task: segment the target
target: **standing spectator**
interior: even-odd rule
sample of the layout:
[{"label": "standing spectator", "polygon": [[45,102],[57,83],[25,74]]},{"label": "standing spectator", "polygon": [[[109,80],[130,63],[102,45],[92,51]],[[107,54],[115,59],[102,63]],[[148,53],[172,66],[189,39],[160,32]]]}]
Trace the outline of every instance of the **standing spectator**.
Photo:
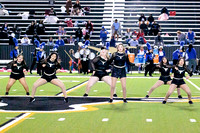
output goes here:
[{"label": "standing spectator", "polygon": [[145,21],[142,21],[142,24],[140,26],[140,30],[141,28],[146,36],[147,36],[148,32],[148,28],[146,24],[145,25]]},{"label": "standing spectator", "polygon": [[105,47],[106,44],[107,36],[108,33],[109,35],[108,31],[103,27],[105,26],[102,26],[102,30],[100,32],[100,38],[102,42],[102,43]]},{"label": "standing spectator", "polygon": [[169,16],[169,13],[167,8],[165,7],[164,6],[161,10],[161,14],[165,13],[166,14]]},{"label": "standing spectator", "polygon": [[43,71],[42,62],[43,59],[46,59],[46,52],[44,50],[45,43],[43,41],[39,47],[41,49],[38,51],[36,56],[37,58],[37,74],[42,75],[43,75]]},{"label": "standing spectator", "polygon": [[184,42],[182,43],[186,44],[186,35],[179,30],[177,31],[177,35],[179,43]]},{"label": "standing spectator", "polygon": [[117,41],[119,37],[119,33],[121,36],[121,28],[120,24],[116,18],[115,21],[113,24],[111,30],[112,28],[112,34],[115,38],[115,35],[117,35]]},{"label": "standing spectator", "polygon": [[196,58],[197,58],[196,54],[196,50],[194,49],[192,44],[190,44],[188,50],[187,48],[186,52],[188,56],[189,64],[188,63],[188,68],[191,72],[192,65],[193,67],[192,73],[193,71],[193,74],[196,70],[196,64],[197,66]]},{"label": "standing spectator", "polygon": [[20,53],[18,47],[19,49],[18,45],[19,44],[15,45],[15,47],[10,53],[10,55],[11,59],[16,60],[17,57]]},{"label": "standing spectator", "polygon": [[186,37],[187,37],[188,40],[186,41],[189,43],[195,44],[193,43],[195,43],[195,39],[196,35],[195,32],[190,29],[189,29]]},{"label": "standing spectator", "polygon": [[159,49],[158,53],[159,57],[159,62],[161,62],[163,57],[165,57],[165,51],[163,50],[163,46],[160,46]]},{"label": "standing spectator", "polygon": [[21,34],[21,29],[19,28],[18,27],[15,23],[13,27],[11,30],[15,35],[16,38],[19,39]]},{"label": "standing spectator", "polygon": [[34,46],[35,45],[34,41],[37,40],[40,42],[40,38],[37,34],[36,32],[35,32],[32,38],[31,42]]},{"label": "standing spectator", "polygon": [[161,37],[160,32],[159,32],[157,36],[156,35],[154,45],[157,46],[164,46],[163,38]]},{"label": "standing spectator", "polygon": [[149,34],[152,35],[157,36],[157,35],[160,30],[160,25],[155,21],[154,21],[151,27],[150,32]]},{"label": "standing spectator", "polygon": [[139,17],[139,22],[144,21],[146,21],[146,16],[145,18],[144,14],[141,14],[140,19]]},{"label": "standing spectator", "polygon": [[69,10],[71,7],[72,9],[72,1],[71,0],[67,0],[66,5],[66,9],[67,15],[70,15]]},{"label": "standing spectator", "polygon": [[21,40],[21,45],[30,45],[30,40],[26,34],[25,34],[23,38]]},{"label": "standing spectator", "polygon": [[30,25],[27,27],[26,32],[27,35],[33,35],[36,31],[36,25],[34,21],[32,21]]},{"label": "standing spectator", "polygon": [[127,40],[125,40],[127,44],[128,44],[128,43],[131,39],[132,35],[130,31],[130,28],[128,28],[126,33],[125,34],[125,39]]},{"label": "standing spectator", "polygon": [[151,13],[148,18],[149,25],[147,26],[151,27],[151,26],[154,21],[154,18]]},{"label": "standing spectator", "polygon": [[40,19],[40,21],[37,26],[37,34],[40,35],[45,35],[45,26],[42,19],[41,21]]},{"label": "standing spectator", "polygon": [[89,20],[86,25],[86,32],[88,32],[91,36],[94,30],[93,29],[93,25],[91,21]]},{"label": "standing spectator", "polygon": [[47,43],[48,46],[53,46],[54,44],[53,38],[51,37],[50,37]]},{"label": "standing spectator", "polygon": [[70,36],[67,40],[67,43],[70,44],[74,44],[75,40],[72,36],[71,34]]},{"label": "standing spectator", "polygon": [[56,44],[60,46],[64,46],[65,45],[64,41],[61,37],[60,35],[58,39],[55,43]]},{"label": "standing spectator", "polygon": [[145,44],[146,43],[146,39],[144,38],[144,34],[143,30],[140,29],[137,35],[137,39],[140,45],[141,44]]},{"label": "standing spectator", "polygon": [[81,8],[80,1],[78,0],[76,0],[76,2],[73,7],[73,12],[74,16],[76,14],[77,16],[80,12]]},{"label": "standing spectator", "polygon": [[76,30],[75,34],[77,43],[78,42],[83,42],[83,38],[81,37],[83,37],[83,33],[80,27]]}]

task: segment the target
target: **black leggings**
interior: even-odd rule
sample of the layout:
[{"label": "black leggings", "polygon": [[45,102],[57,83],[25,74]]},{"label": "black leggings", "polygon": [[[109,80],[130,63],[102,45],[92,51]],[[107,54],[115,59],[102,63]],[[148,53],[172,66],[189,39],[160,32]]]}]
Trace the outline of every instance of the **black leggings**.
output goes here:
[{"label": "black leggings", "polygon": [[146,77],[148,72],[149,72],[149,76],[152,76],[152,74],[155,70],[155,65],[151,63],[147,65],[146,64],[145,71],[145,75]]}]

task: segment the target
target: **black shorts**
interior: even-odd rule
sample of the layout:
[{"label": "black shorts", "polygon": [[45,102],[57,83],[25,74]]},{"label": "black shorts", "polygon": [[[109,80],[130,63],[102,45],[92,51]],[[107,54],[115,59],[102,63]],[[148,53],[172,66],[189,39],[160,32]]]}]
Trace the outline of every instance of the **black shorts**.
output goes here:
[{"label": "black shorts", "polygon": [[10,78],[17,80],[18,80],[25,77],[24,73],[20,74],[13,74],[11,71]]},{"label": "black shorts", "polygon": [[119,68],[113,67],[111,77],[120,78],[120,79],[126,77],[126,71],[125,67],[123,68]]},{"label": "black shorts", "polygon": [[186,84],[184,80],[182,79],[173,79],[171,84],[173,84],[177,85],[177,89],[178,87],[179,89],[180,85]]},{"label": "black shorts", "polygon": [[161,76],[160,76],[159,80],[163,81],[166,86],[167,82],[172,80],[170,76],[165,76],[167,77]]},{"label": "black shorts", "polygon": [[51,76],[46,76],[48,75],[43,74],[41,78],[45,79],[47,82],[51,82],[51,80],[56,79],[57,79],[57,76],[55,74]]},{"label": "black shorts", "polygon": [[107,73],[103,73],[95,72],[95,74],[93,75],[91,75],[99,78],[99,81],[101,81],[104,76],[109,76],[109,74]]}]

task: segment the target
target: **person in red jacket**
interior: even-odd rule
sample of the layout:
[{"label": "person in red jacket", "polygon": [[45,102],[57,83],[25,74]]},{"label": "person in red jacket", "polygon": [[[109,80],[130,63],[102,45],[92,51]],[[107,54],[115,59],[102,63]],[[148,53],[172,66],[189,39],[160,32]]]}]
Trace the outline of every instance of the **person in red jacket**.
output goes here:
[{"label": "person in red jacket", "polygon": [[86,25],[86,32],[88,32],[91,36],[93,32],[93,25],[91,21],[89,20]]}]

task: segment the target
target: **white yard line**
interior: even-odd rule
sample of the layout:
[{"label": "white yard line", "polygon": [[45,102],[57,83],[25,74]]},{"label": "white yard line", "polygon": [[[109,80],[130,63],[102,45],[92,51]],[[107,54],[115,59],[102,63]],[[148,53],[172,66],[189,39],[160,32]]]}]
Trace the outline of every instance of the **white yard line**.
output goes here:
[{"label": "white yard line", "polygon": [[197,89],[200,91],[200,88],[195,84],[191,81],[190,80],[186,80]]}]

